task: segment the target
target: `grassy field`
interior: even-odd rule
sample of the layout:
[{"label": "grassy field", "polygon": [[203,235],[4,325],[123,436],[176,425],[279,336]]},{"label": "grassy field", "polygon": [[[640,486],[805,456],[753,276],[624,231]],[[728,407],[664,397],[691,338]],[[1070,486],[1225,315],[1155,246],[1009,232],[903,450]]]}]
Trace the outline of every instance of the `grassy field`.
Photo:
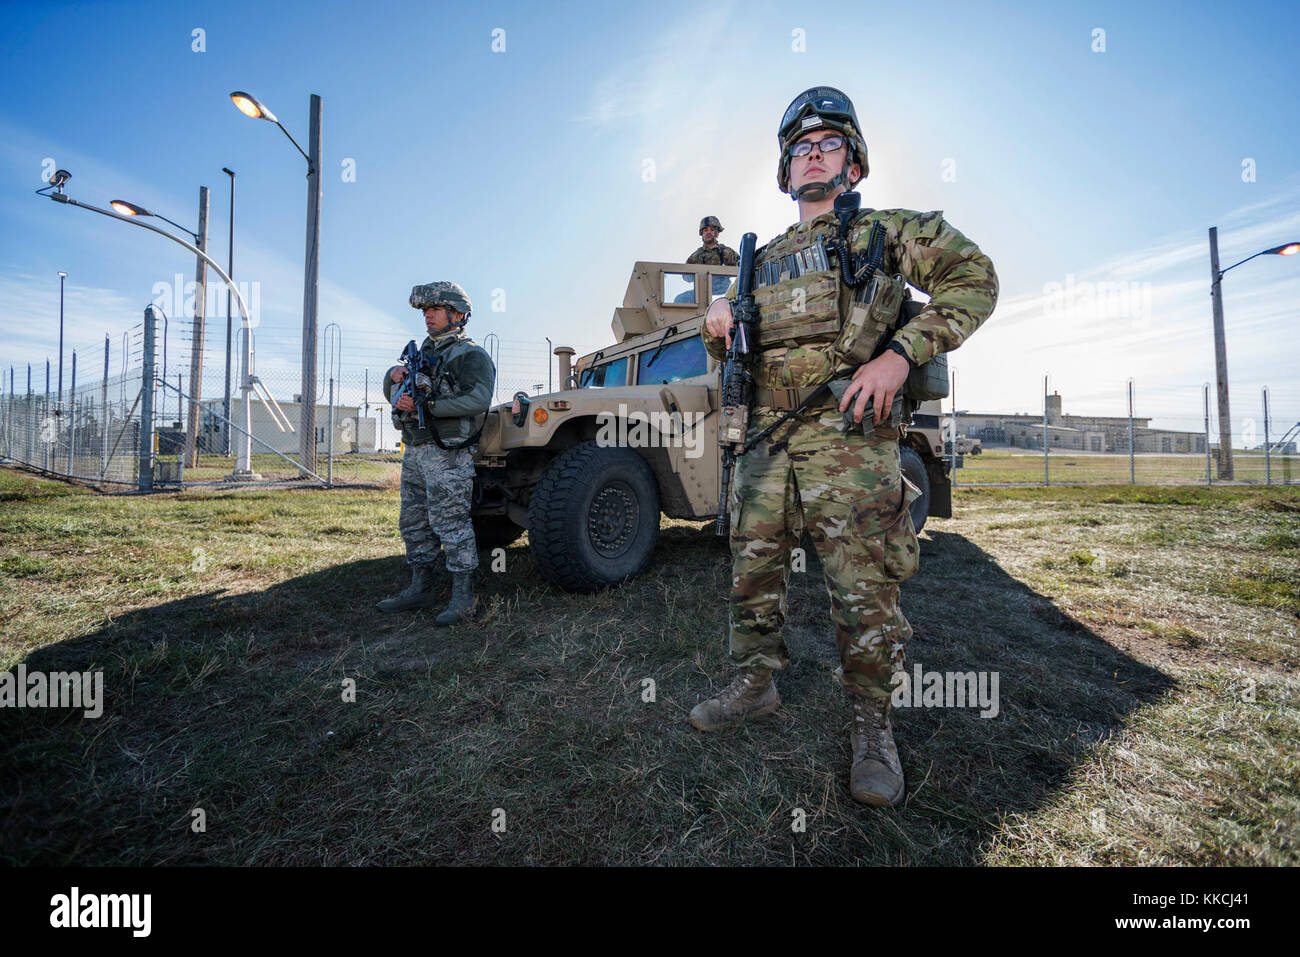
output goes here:
[{"label": "grassy field", "polygon": [[[963,456],[963,467],[957,471],[958,484],[1003,483],[1042,483],[1044,478],[1043,456],[1041,451],[988,446],[978,455]],[[1049,454],[1049,478],[1052,483],[1128,484],[1130,476],[1130,462],[1127,454],[1074,454],[1054,451]],[[1134,476],[1138,484],[1205,484],[1205,458],[1202,454],[1138,454],[1134,461]],[[1234,482],[1264,484],[1267,472],[1272,483],[1280,485],[1300,483],[1300,456],[1273,454],[1267,470],[1263,453],[1236,451],[1234,455]],[[1217,483],[1217,462],[1211,462],[1211,478]]]},{"label": "grassy field", "polygon": [[[505,571],[481,570],[482,615],[476,623],[434,630],[429,612],[383,617],[372,606],[404,578],[393,490],[264,490],[105,497],[0,469],[0,667],[104,671],[106,711],[96,720],[66,710],[0,709],[0,860],[20,864],[327,864],[492,863],[600,864],[1300,864],[1300,726],[1295,669],[1300,657],[1300,488],[1094,488],[965,489],[955,497],[956,519],[930,522],[922,536],[922,572],[903,586],[904,607],[916,628],[907,667],[999,673],[1000,714],[985,720],[974,709],[899,708],[894,717],[910,794],[895,811],[858,807],[847,795],[849,703],[831,680],[837,661],[817,560],[793,580],[786,631],[795,662],[778,680],[784,707],[775,715],[735,731],[704,737],[685,723],[690,706],[730,679],[724,653],[728,557],[699,523],[666,522],[652,570],[618,590],[572,597],[542,584],[523,539],[505,552]],[[806,832],[791,829],[795,809],[806,812]],[[203,808],[206,831],[191,828],[195,808]],[[344,679],[356,682],[355,702],[344,701]]]}]

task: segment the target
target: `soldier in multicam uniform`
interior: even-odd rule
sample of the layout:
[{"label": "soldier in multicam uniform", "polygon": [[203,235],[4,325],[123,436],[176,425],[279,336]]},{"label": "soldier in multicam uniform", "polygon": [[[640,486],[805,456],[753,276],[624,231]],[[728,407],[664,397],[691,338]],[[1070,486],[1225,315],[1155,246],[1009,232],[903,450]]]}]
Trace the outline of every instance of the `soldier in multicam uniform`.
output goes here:
[{"label": "soldier in multicam uniform", "polygon": [[[488,354],[463,334],[472,308],[465,291],[454,282],[435,282],[414,287],[409,302],[423,313],[428,334],[420,350],[432,365],[441,361],[451,387],[440,391],[437,384],[417,382],[416,397],[401,395],[393,409],[394,426],[400,429],[405,447],[400,488],[401,502],[399,524],[412,574],[411,584],[397,595],[379,602],[376,607],[387,612],[421,607],[430,604],[434,565],[441,553],[452,576],[452,596],[447,608],[434,619],[437,625],[450,625],[469,617],[475,607],[472,579],[478,560],[475,537],[470,515],[477,417],[490,407],[495,371]],[[408,373],[404,364],[391,367],[384,381],[384,396],[392,403],[392,394]],[[420,429],[415,402],[424,403],[426,428]]]},{"label": "soldier in multicam uniform", "polygon": [[[998,287],[993,265],[980,249],[935,212],[863,210],[851,217],[844,235],[853,251],[874,251],[880,265],[857,290],[844,283],[832,250],[840,232],[833,199],[868,175],[867,150],[852,103],[841,91],[818,86],[794,99],[779,125],[778,185],[799,203],[800,221],[756,252],[754,300],[760,317],[752,366],[756,392],[749,435],[755,435],[833,376],[851,374],[838,404],[830,397],[779,427],[767,440],[740,458],[730,505],[733,588],[730,601],[730,659],[741,671],[728,689],[693,708],[689,721],[699,730],[712,731],[776,710],[780,702],[771,672],[786,667],[789,656],[782,635],[791,554],[806,524],[823,565],[841,663],[836,675],[853,701],[851,795],[862,803],[895,807],[904,797],[905,784],[890,721],[891,691],[912,629],[899,608],[899,584],[918,569],[919,549],[908,507],[920,492],[901,476],[899,441],[905,402],[894,403],[912,368],[960,345],[992,312]],[[710,306],[702,336],[710,356],[721,360],[730,341],[732,301],[721,297]],[[928,305],[901,329],[893,331],[908,282],[931,295]],[[857,427],[847,427],[846,410]]]},{"label": "soldier in multicam uniform", "polygon": [[718,242],[717,238],[724,229],[716,216],[707,216],[701,220],[699,231],[703,244],[687,258],[686,264],[738,266],[739,260],[736,251]]}]

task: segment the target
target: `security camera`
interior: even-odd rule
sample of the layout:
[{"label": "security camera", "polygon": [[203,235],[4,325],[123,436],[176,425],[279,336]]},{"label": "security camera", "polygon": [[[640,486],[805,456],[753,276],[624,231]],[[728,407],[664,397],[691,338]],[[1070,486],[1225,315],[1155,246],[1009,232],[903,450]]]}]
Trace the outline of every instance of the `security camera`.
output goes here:
[{"label": "security camera", "polygon": [[57,189],[61,188],[71,179],[71,173],[64,169],[57,169],[51,178],[50,185]]}]

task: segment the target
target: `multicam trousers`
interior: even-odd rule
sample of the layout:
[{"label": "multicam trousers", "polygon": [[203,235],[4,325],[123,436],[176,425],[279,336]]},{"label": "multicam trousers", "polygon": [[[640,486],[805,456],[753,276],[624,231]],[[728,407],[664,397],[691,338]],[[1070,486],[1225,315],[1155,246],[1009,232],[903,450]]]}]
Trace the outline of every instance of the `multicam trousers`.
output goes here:
[{"label": "multicam trousers", "polygon": [[[731,501],[733,585],[730,607],[730,657],[735,665],[782,669],[789,661],[788,649],[782,637],[792,549],[798,547],[806,525],[823,567],[841,663],[836,675],[849,692],[887,698],[892,690],[892,673],[902,668],[905,643],[913,631],[899,608],[899,584],[917,571],[920,553],[908,506],[921,493],[901,476],[897,428],[866,434],[841,432],[839,411],[793,418],[740,459]],[[775,421],[775,413],[756,413],[751,422],[751,436]]]},{"label": "multicam trousers", "polygon": [[431,443],[405,447],[400,487],[401,503],[399,525],[406,547],[408,565],[432,564],[438,560],[440,551],[445,557],[446,566],[450,572],[472,571],[479,563],[470,512],[474,476],[473,447],[457,450],[444,450]]}]

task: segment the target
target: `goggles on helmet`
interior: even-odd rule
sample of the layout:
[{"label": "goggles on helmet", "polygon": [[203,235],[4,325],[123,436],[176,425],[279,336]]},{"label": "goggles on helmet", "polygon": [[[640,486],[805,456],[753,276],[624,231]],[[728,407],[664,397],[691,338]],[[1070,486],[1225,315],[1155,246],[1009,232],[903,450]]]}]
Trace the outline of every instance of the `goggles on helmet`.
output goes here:
[{"label": "goggles on helmet", "polygon": [[810,115],[826,119],[851,122],[856,130],[858,125],[854,108],[848,97],[839,90],[829,87],[816,87],[802,93],[788,107],[782,119],[779,130],[779,141],[783,146],[790,137],[801,134],[806,129],[820,128],[822,123],[804,122]]}]

